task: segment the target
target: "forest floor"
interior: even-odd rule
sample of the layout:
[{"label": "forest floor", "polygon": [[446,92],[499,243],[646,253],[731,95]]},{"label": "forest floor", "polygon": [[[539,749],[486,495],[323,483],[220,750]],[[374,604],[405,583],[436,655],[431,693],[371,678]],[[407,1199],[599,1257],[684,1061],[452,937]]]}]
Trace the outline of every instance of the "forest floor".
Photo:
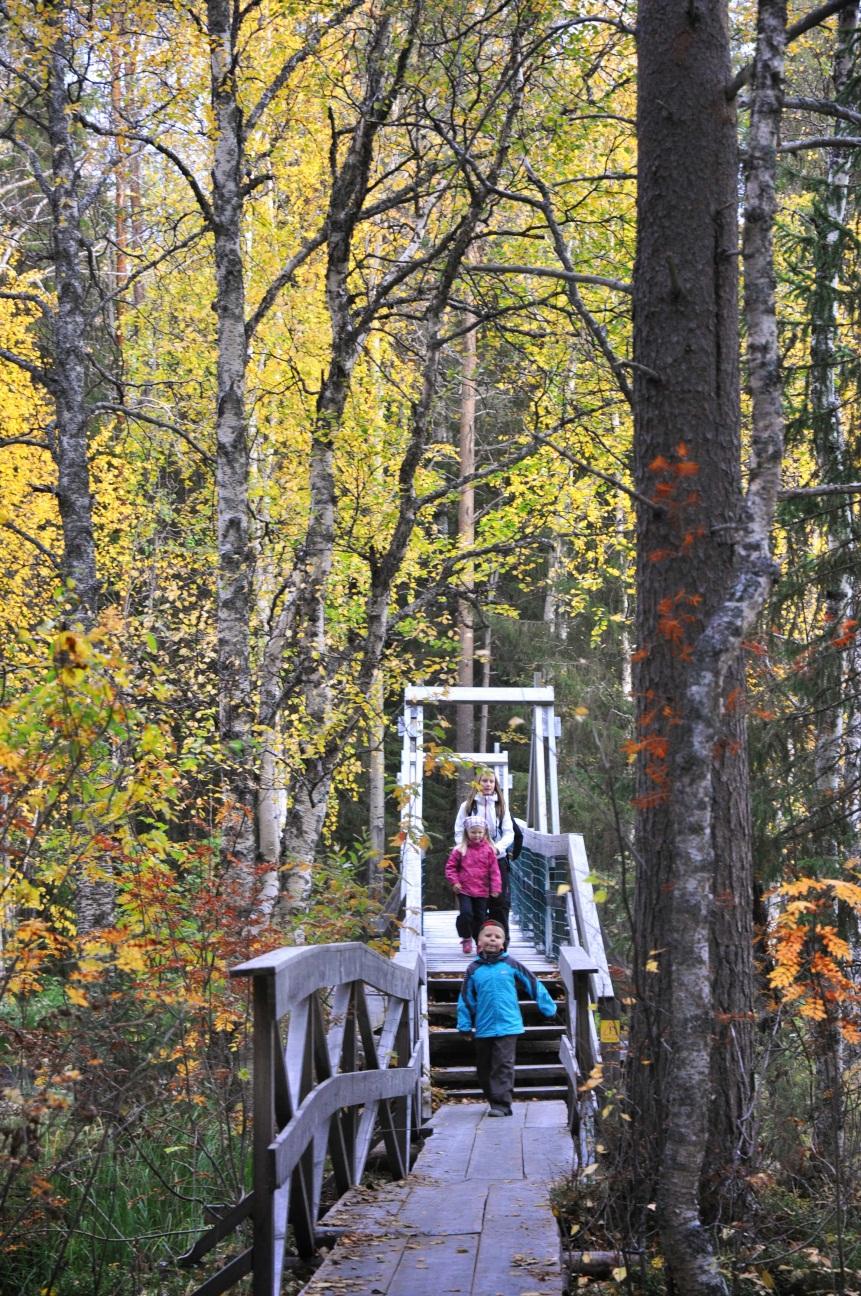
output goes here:
[{"label": "forest floor", "polygon": [[[750,1199],[750,1219],[717,1226],[714,1235],[718,1261],[732,1296],[758,1296],[759,1292],[780,1296],[815,1296],[826,1292],[842,1296],[861,1296],[861,1196],[857,1187],[849,1200],[836,1205],[832,1184],[795,1184],[790,1190],[763,1176],[758,1195]],[[643,1254],[624,1254],[624,1245],[609,1223],[614,1217],[614,1187],[612,1174],[592,1173],[587,1178],[558,1180],[551,1197],[570,1264],[568,1293],[587,1292],[591,1296],[617,1296],[624,1292],[661,1296],[669,1290],[656,1229]],[[593,1275],[582,1271],[591,1268],[600,1270]]]}]

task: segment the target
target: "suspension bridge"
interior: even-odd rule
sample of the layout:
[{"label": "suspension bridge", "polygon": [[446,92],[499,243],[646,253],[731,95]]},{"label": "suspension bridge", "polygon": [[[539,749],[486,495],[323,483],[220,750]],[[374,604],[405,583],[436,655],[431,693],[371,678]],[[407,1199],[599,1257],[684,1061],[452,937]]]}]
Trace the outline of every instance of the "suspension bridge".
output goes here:
[{"label": "suspension bridge", "polygon": [[[177,1263],[190,1267],[229,1252],[193,1296],[217,1296],[242,1282],[256,1296],[281,1296],[289,1271],[326,1255],[302,1293],[391,1296],[517,1296],[538,1292],[559,1296],[567,1285],[550,1195],[552,1183],[592,1160],[597,1089],[583,1087],[589,1077],[612,1071],[618,1060],[619,1020],[582,835],[560,832],[553,689],[535,688],[407,688],[405,696],[401,774],[403,842],[399,878],[391,910],[399,928],[399,951],[389,960],[359,942],[277,950],[231,969],[231,977],[250,980],[253,999],[253,1172],[251,1189],[234,1206],[211,1209],[212,1226]],[[425,709],[460,704],[523,706],[531,710],[530,758],[522,850],[511,872],[511,953],[541,980],[557,1002],[557,1018],[548,1023],[529,1000],[521,1003],[526,1030],[518,1045],[512,1120],[490,1119],[476,1082],[471,1045],[455,1029],[456,999],[465,967],[452,911],[433,910],[423,905],[422,868]],[[464,764],[493,767],[503,788],[509,788],[508,754],[497,751],[457,754]]]}]

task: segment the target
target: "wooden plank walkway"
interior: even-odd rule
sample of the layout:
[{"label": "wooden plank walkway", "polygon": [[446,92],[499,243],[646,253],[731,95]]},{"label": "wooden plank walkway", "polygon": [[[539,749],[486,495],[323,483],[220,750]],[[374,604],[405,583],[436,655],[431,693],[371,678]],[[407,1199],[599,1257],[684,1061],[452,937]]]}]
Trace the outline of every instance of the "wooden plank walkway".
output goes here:
[{"label": "wooden plank walkway", "polygon": [[337,1293],[371,1296],[545,1296],[560,1296],[564,1289],[557,1224],[549,1206],[549,1184],[572,1170],[575,1147],[568,1132],[564,1102],[515,1103],[512,1119],[489,1118],[484,1102],[441,1107],[432,1121],[434,1131],[406,1181],[353,1188],[321,1221],[322,1227],[344,1231],[344,1236],[304,1290],[304,1296],[332,1296]]},{"label": "wooden plank walkway", "polygon": [[[423,916],[423,930],[426,964],[429,973],[463,973],[471,958],[462,953],[455,926],[456,910],[426,910]],[[511,939],[508,953],[536,974],[555,973],[556,965],[536,950],[528,937],[524,936],[516,921],[512,919],[510,926]]]}]

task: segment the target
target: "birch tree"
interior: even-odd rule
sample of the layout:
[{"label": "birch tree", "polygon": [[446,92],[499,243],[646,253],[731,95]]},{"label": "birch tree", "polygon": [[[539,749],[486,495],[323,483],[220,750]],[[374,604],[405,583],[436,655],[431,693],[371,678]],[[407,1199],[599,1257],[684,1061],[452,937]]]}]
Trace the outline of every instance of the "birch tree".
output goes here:
[{"label": "birch tree", "polygon": [[[858,842],[857,792],[852,785],[858,774],[857,758],[859,715],[857,643],[843,650],[828,642],[840,637],[840,627],[857,622],[859,611],[859,584],[850,555],[857,528],[857,505],[850,494],[836,498],[826,517],[825,556],[822,601],[826,637],[817,672],[818,698],[814,760],[816,795],[815,815],[822,821],[814,843],[816,853],[834,869],[843,845],[851,852]],[[810,305],[810,405],[815,458],[820,481],[831,483],[851,482],[853,475],[842,411],[839,336],[839,289],[845,254],[853,150],[841,146],[840,139],[854,129],[843,119],[835,121],[835,143],[826,152],[826,173],[813,203],[812,291]],[[827,1018],[814,1026],[817,1086],[822,1098],[814,1114],[813,1145],[829,1175],[834,1175],[842,1156],[843,1106],[843,1036],[836,1023]],[[832,65],[832,102],[852,112],[857,97],[858,4],[850,3],[839,12]],[[841,832],[833,811],[843,799],[847,835]]]},{"label": "birch tree", "polygon": [[[421,365],[404,445],[392,472],[397,515],[388,534],[375,537],[367,553],[369,573],[364,632],[352,658],[351,677],[360,698],[369,693],[388,640],[390,599],[421,509],[415,480],[430,440],[450,293],[482,221],[486,219],[511,143],[529,65],[528,38],[535,20],[505,11],[476,46],[474,66],[467,61],[459,37],[445,31],[444,15],[427,10],[428,28],[419,30],[421,7],[416,4],[396,54],[387,55],[393,71],[385,76],[384,52],[396,29],[387,16],[376,30],[366,65],[363,114],[341,158],[333,152],[333,182],[329,208],[326,295],[332,334],[331,362],[321,387],[312,442],[309,522],[292,582],[296,598],[284,609],[295,647],[286,669],[283,689],[307,738],[291,773],[283,851],[288,868],[286,912],[300,911],[307,895],[315,853],[328,806],[332,777],[346,738],[362,717],[357,707],[339,714],[333,705],[337,659],[327,636],[327,602],[336,535],[336,494],[333,455],[350,380],[360,349],[376,319],[391,309],[391,300],[406,287],[418,319],[409,342]],[[456,84],[466,76],[493,78],[466,114],[455,90],[438,104],[413,85],[427,115],[427,131],[436,149],[422,164],[420,175],[440,173],[439,185],[416,191],[421,203],[408,225],[413,235],[362,302],[347,291],[355,254],[354,241],[368,187],[375,137],[386,121],[408,68],[414,41],[432,61],[437,46],[446,62],[432,73]],[[478,162],[478,140],[488,155]],[[494,139],[486,139],[492,120]]]},{"label": "birch tree", "polygon": [[56,466],[56,496],[62,528],[62,552],[58,563],[69,587],[70,611],[82,625],[92,625],[99,603],[87,438],[93,416],[87,393],[93,375],[87,357],[87,339],[93,335],[87,308],[86,241],[82,227],[83,213],[99,196],[98,181],[87,182],[83,168],[85,150],[72,125],[72,93],[78,75],[75,62],[76,15],[59,4],[48,6],[43,19],[17,10],[4,14],[3,134],[36,192],[42,196],[49,218],[29,235],[47,238],[50,248],[44,294],[30,295],[43,317],[43,360],[40,365],[9,351],[3,357],[24,369],[48,391],[56,415],[44,438]]}]

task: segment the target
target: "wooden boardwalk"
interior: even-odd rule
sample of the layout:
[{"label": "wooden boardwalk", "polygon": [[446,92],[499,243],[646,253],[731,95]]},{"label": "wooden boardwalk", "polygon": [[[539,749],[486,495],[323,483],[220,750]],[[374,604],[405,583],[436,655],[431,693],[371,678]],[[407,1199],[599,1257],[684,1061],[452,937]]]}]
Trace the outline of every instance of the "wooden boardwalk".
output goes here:
[{"label": "wooden boardwalk", "polygon": [[451,1104],[439,1109],[432,1122],[433,1132],[406,1181],[353,1188],[321,1221],[322,1228],[344,1230],[344,1236],[304,1290],[305,1296],[332,1296],[337,1293],[372,1296],[558,1296],[564,1291],[557,1224],[549,1205],[549,1184],[572,1170],[575,1147],[568,1131],[564,1102],[515,1103],[512,1119],[489,1118],[485,1103]]}]

